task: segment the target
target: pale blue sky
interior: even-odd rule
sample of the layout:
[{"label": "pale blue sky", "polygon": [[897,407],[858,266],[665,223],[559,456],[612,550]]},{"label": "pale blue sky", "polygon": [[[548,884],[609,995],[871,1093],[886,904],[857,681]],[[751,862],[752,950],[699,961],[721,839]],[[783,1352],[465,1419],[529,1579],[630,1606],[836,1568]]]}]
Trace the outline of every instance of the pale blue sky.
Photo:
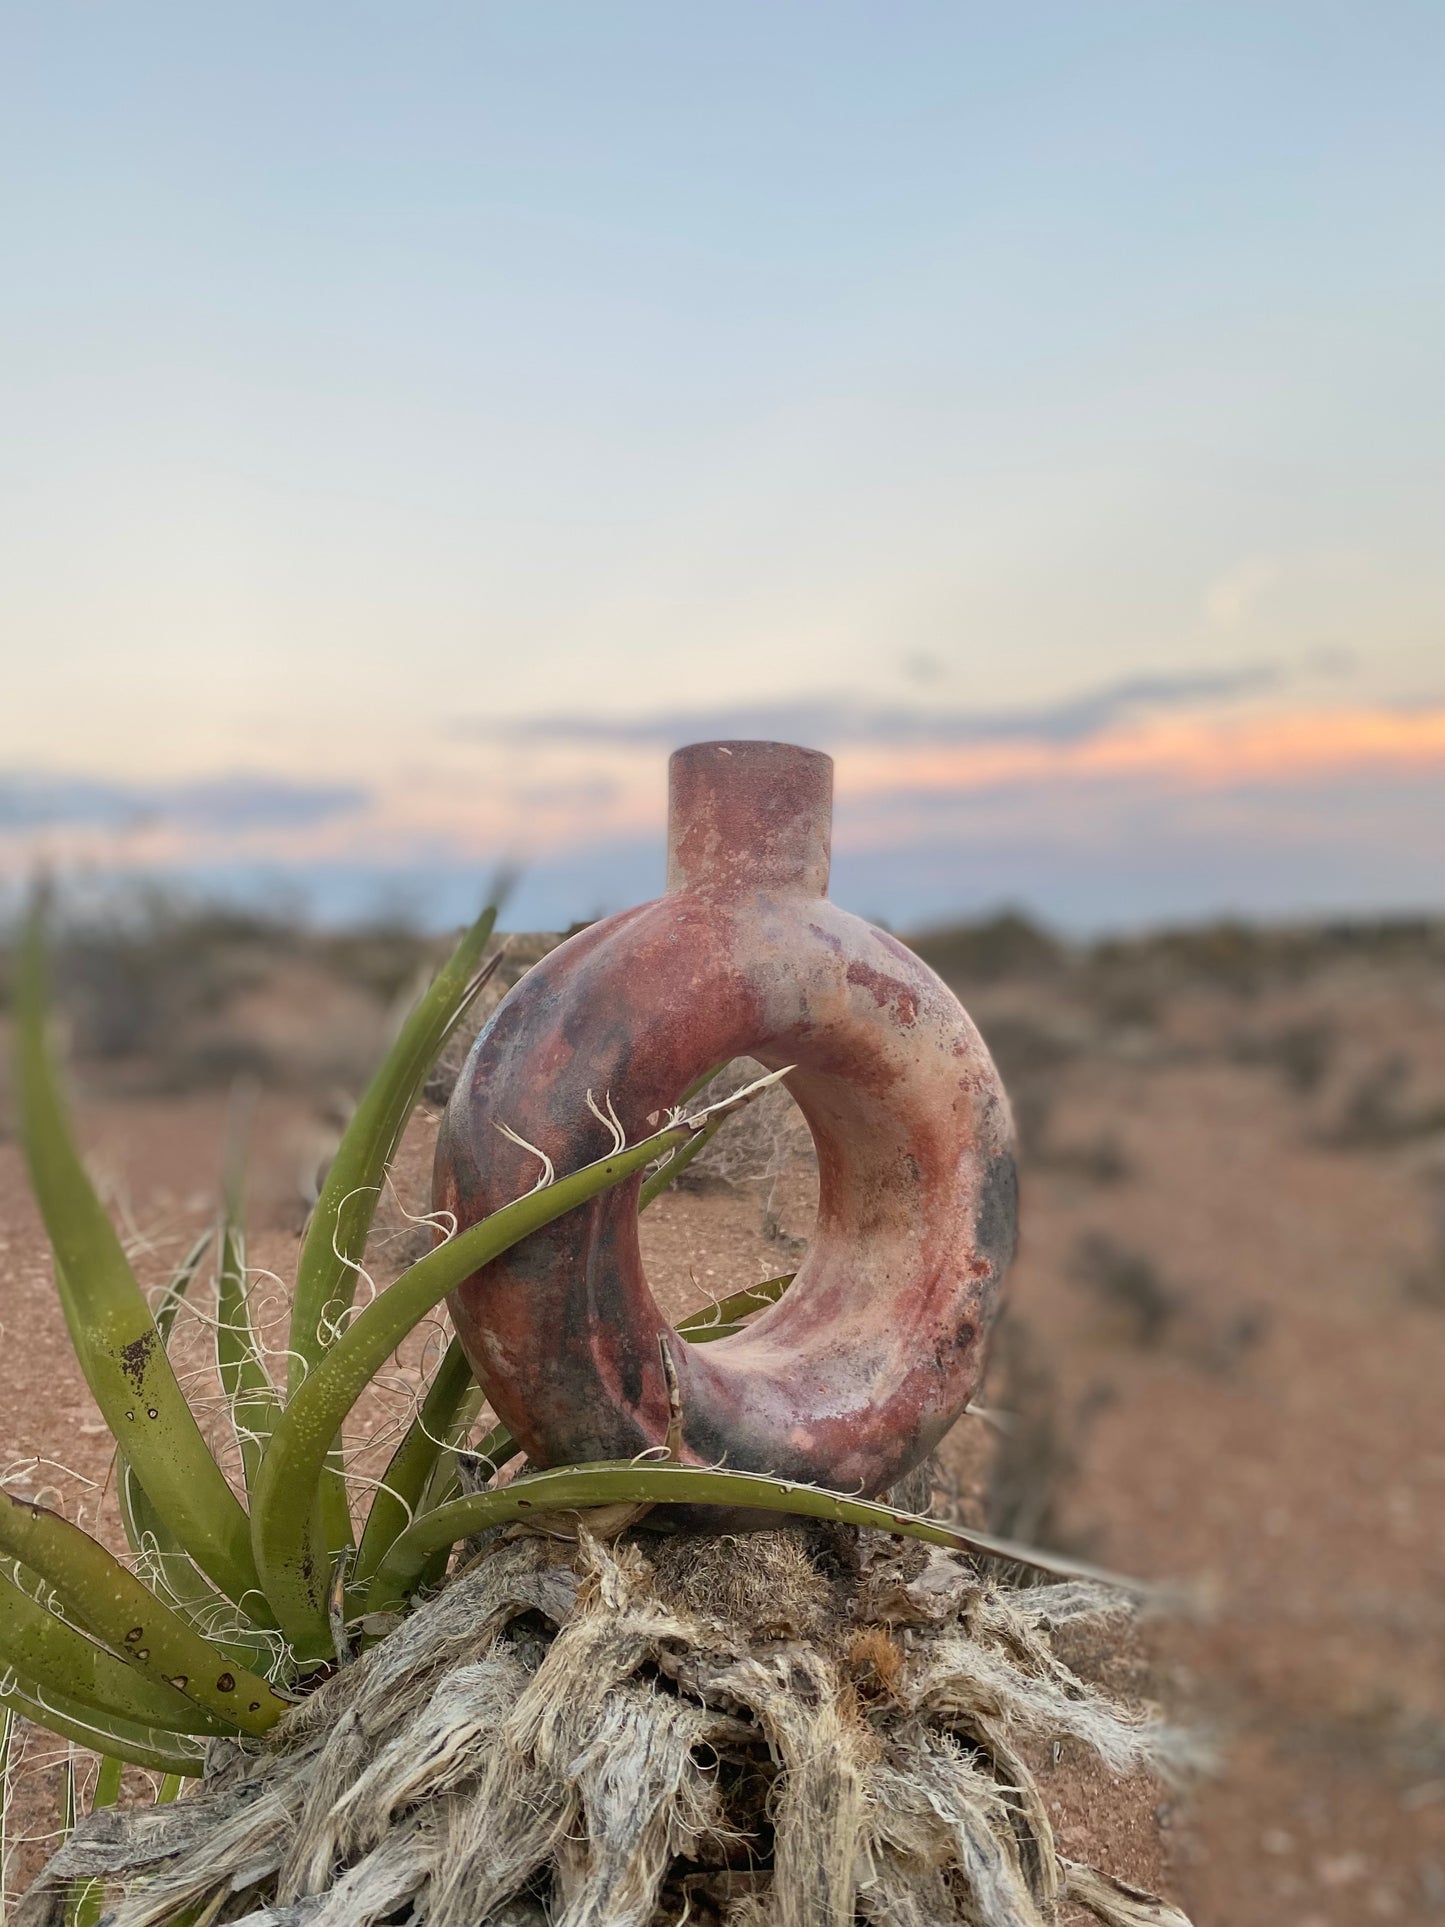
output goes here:
[{"label": "pale blue sky", "polygon": [[[837,717],[839,703],[960,718],[1054,708],[1133,678],[1236,683],[1241,714],[1445,709],[1445,114],[1445,9],[1437,4],[702,5],[87,5],[0,5],[0,598],[7,696],[0,704],[0,824],[73,777],[112,782],[171,829],[140,855],[153,864],[458,870],[504,841],[557,866],[648,840],[661,748],[624,766],[548,718],[710,717],[721,710]],[[245,816],[246,845],[219,847],[194,785],[233,776],[374,792],[372,812],[321,847]],[[1002,808],[989,858],[949,867],[949,825],[898,832],[900,856],[931,879],[891,913],[975,898],[982,868],[1061,915],[1060,855],[1008,837]],[[1389,893],[1412,901],[1434,888],[1423,835],[1418,743],[1407,775],[1336,759],[1308,781],[1396,783]],[[1098,888],[1121,914],[1148,914],[1127,822],[1161,820],[1146,791],[1094,825]],[[1196,873],[1182,908],[1219,908],[1231,889],[1229,843]],[[1292,874],[1266,808],[1239,857]],[[905,763],[855,791],[874,799],[908,791]],[[1057,772],[1041,772],[1024,815],[1047,821]],[[1380,884],[1367,849],[1333,894]],[[1299,907],[1331,893],[1302,866]],[[899,811],[857,802],[865,832]]]}]

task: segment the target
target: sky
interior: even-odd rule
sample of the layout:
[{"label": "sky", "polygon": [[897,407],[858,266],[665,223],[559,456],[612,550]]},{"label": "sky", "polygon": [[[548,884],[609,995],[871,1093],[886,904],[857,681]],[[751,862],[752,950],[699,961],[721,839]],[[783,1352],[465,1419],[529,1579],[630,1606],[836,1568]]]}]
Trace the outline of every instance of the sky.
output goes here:
[{"label": "sky", "polygon": [[720,734],[779,737],[831,750],[837,761],[834,896],[901,929],[1014,904],[1074,931],[1235,914],[1283,917],[1445,909],[1445,114],[1445,12],[1432,0],[1175,5],[729,0],[729,5],[334,3],[209,7],[12,0],[0,10],[0,887],[16,888],[40,860],[76,879],[141,874],[220,894],[282,893],[330,918],[398,909],[435,923],[467,915],[499,862],[522,867],[510,921],[552,927],[654,894],[661,882],[667,751]]}]

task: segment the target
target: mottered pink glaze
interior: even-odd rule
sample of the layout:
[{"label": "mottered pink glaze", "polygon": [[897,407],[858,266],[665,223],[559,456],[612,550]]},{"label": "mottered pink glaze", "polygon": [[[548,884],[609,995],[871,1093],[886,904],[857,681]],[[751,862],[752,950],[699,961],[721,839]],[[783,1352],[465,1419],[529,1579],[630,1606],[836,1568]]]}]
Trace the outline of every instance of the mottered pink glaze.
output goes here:
[{"label": "mottered pink glaze", "polygon": [[947,987],[899,941],[827,901],[833,765],[824,754],[785,744],[741,741],[692,745],[672,756],[667,892],[660,899],[586,928],[528,972],[500,1005],[478,1039],[444,1117],[435,1170],[434,1202],[468,1225],[532,1187],[538,1164],[493,1127],[501,1122],[548,1154],[560,1175],[606,1154],[612,1139],[586,1103],[608,1093],[630,1141],[646,1134],[698,1076],[735,1055],[796,1067],[786,1080],[813,1133],[821,1180],[816,1228],[792,1289],[741,1333],[698,1348],[677,1337],[650,1295],[639,1256],[636,1178],[543,1229],[469,1279],[450,1299],[455,1327],[493,1406],[537,1465],[631,1456],[665,1439],[669,1408],[658,1338],[668,1346],[682,1391],[684,1457],[877,1495],[928,1454],[971,1397],[1015,1236],[1016,1184],[1010,1110],[979,1033]]}]

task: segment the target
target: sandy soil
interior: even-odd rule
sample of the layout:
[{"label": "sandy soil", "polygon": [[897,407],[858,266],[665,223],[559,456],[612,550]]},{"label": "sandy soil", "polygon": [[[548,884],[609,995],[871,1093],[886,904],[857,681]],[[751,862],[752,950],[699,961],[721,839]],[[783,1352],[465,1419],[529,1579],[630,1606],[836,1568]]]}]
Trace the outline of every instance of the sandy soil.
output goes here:
[{"label": "sandy soil", "polygon": [[[1178,1586],[1134,1650],[1093,1656],[1117,1683],[1152,1695],[1207,1736],[1216,1763],[1185,1789],[1112,1785],[1067,1755],[1051,1766],[1049,1794],[1064,1846],[1178,1898],[1202,1927],[1311,1927],[1445,1919],[1445,1243],[1445,1155],[1445,984],[1422,965],[1342,962],[1273,986],[1185,981],[1141,1004],[1056,975],[981,988],[970,1003],[998,1050],[1027,1131],[1023,1246],[986,1402],[1013,1415],[1003,1444],[968,1420],[945,1449],[940,1502],[1051,1538],[1117,1568]],[[96,1517],[107,1442],[69,1350],[15,1143],[0,1141],[0,1454],[17,1489],[48,1490],[75,1516]],[[210,1213],[224,1113],[216,1093],[120,1097],[79,1079],[84,1140],[147,1284],[156,1284]],[[791,1267],[808,1228],[811,1173],[801,1164],[775,1184],[714,1185],[661,1200],[644,1223],[649,1275],[670,1312]],[[262,1098],[252,1190],[252,1264],[290,1275],[308,1181],[335,1125],[332,1106],[296,1089]],[[431,1120],[420,1115],[402,1152],[396,1192],[411,1207],[424,1197]],[[410,1249],[401,1212],[389,1209],[397,1240],[379,1254],[379,1286]],[[391,1419],[383,1401],[365,1419],[382,1438]]]}]

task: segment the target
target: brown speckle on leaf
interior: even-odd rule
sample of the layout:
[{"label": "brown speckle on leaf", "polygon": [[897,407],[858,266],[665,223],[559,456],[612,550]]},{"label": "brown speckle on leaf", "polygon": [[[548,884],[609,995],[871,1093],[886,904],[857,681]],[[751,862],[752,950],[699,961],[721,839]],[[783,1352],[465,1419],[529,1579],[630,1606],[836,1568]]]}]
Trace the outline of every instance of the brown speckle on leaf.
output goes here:
[{"label": "brown speckle on leaf", "polygon": [[151,1352],[159,1335],[153,1330],[142,1334],[121,1349],[119,1356],[121,1370],[137,1389],[141,1388]]}]

